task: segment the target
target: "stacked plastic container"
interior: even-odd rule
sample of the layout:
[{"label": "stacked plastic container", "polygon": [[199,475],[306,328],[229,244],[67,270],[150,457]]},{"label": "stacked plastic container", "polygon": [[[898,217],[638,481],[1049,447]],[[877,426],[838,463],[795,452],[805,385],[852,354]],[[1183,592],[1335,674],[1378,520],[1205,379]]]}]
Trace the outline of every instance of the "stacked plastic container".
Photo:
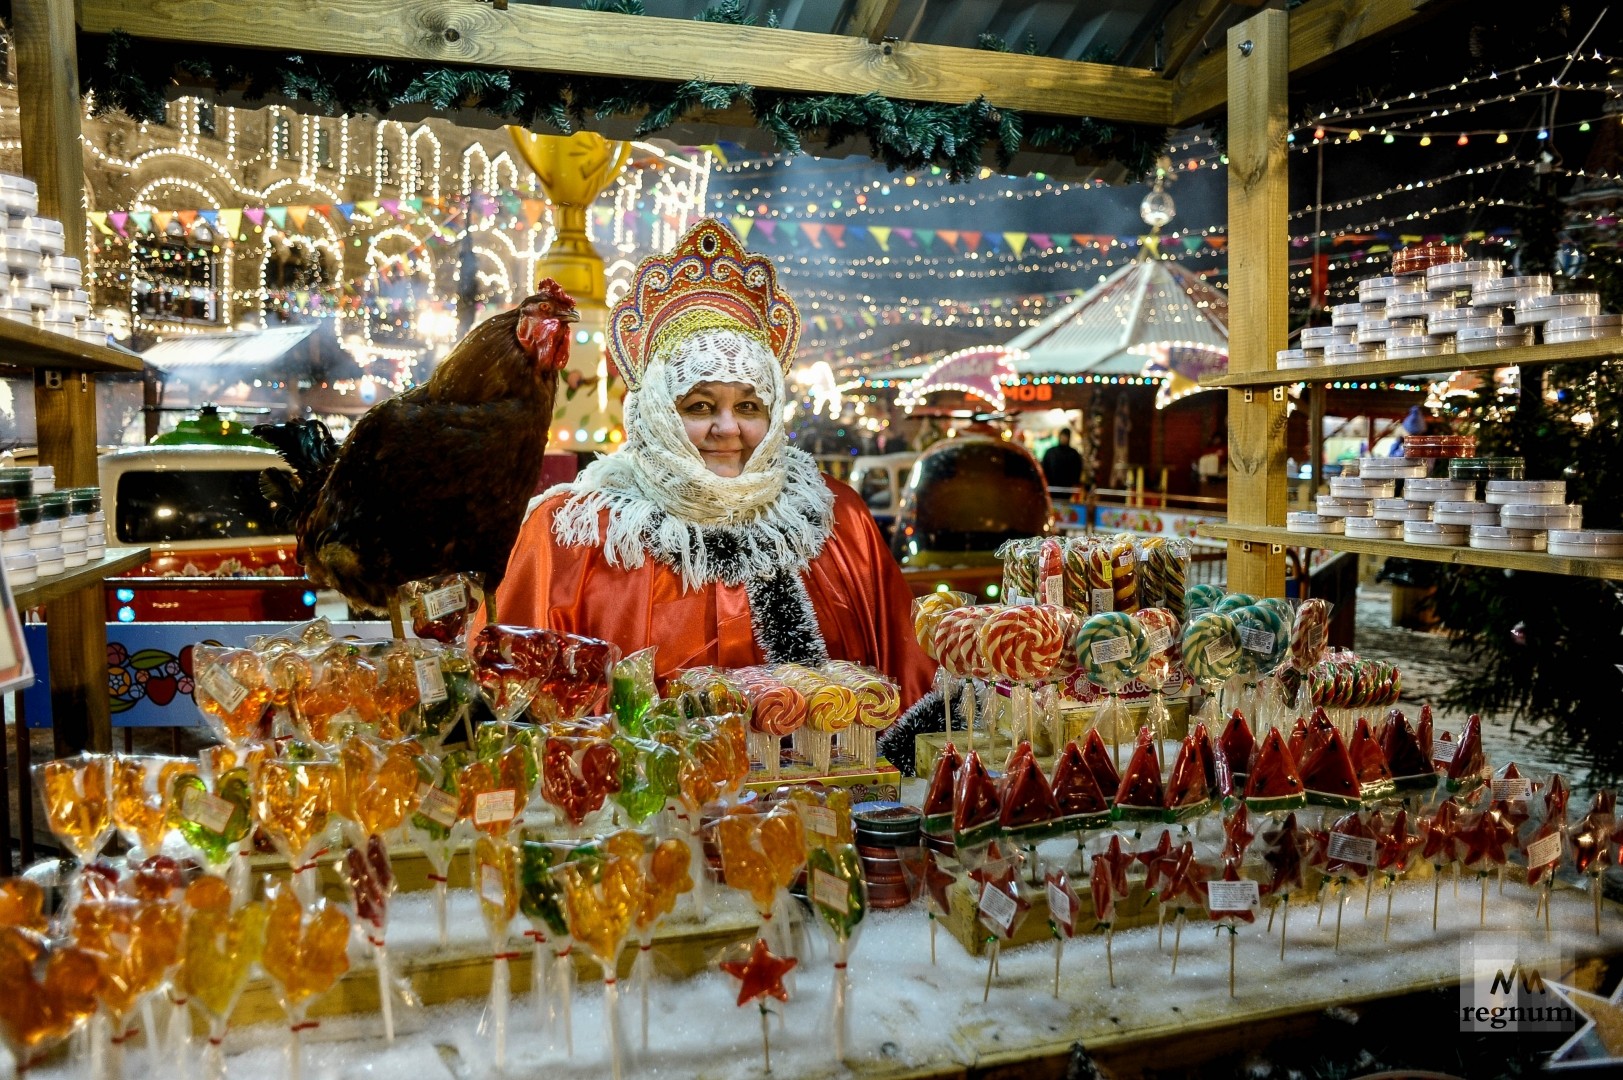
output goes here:
[{"label": "stacked plastic container", "polygon": [[0,174],[0,209],[5,213],[5,225],[0,237],[0,262],[9,276],[5,290],[0,293],[0,316],[96,344],[106,344],[106,325],[91,316],[89,296],[84,288],[81,261],[65,255],[65,235],[61,222],[38,216],[37,186],[30,180],[9,174]]},{"label": "stacked plastic container", "polygon": [[48,466],[39,468],[0,468],[0,551],[11,586],[25,585],[104,558],[106,549],[106,524],[99,487],[86,487],[57,491],[53,469]]}]

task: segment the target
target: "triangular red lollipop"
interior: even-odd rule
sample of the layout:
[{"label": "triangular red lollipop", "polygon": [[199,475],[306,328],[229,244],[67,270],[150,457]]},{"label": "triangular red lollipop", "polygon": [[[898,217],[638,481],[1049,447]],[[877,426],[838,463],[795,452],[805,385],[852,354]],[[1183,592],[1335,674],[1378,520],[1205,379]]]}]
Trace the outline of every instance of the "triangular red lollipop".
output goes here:
[{"label": "triangular red lollipop", "polygon": [[959,845],[969,846],[989,838],[997,832],[1001,808],[995,786],[976,751],[970,750],[958,775],[955,788],[953,819],[955,839]]},{"label": "triangular red lollipop", "polygon": [[1051,788],[1060,819],[1067,830],[1100,827],[1108,822],[1110,805],[1084,761],[1076,742],[1068,742],[1056,763]]},{"label": "triangular red lollipop", "polygon": [[953,743],[949,742],[936,760],[924,802],[922,827],[925,832],[936,834],[946,832],[952,824],[953,799],[956,777],[963,763]]},{"label": "triangular red lollipop", "polygon": [[1386,797],[1394,791],[1393,775],[1383,750],[1375,739],[1365,718],[1360,717],[1356,722],[1352,740],[1348,750],[1363,799],[1369,801]]},{"label": "triangular red lollipop", "polygon": [[1428,762],[1435,761],[1432,711],[1430,705],[1423,705],[1418,716],[1415,726],[1415,737],[1417,743]]},{"label": "triangular red lollipop", "polygon": [[1022,839],[1034,840],[1043,835],[1063,831],[1059,825],[1059,810],[1047,781],[1041,772],[1028,743],[1022,742],[1023,755],[1017,748],[1010,771],[1005,778],[1000,819],[1000,825],[1004,831]]},{"label": "triangular red lollipop", "polygon": [[1219,759],[1226,761],[1234,784],[1243,787],[1255,747],[1255,738],[1242,712],[1235,710],[1218,741]]},{"label": "triangular red lollipop", "polygon": [[1195,734],[1191,734],[1184,739],[1172,769],[1166,789],[1167,820],[1175,821],[1204,813],[1211,805],[1210,790],[1207,785],[1201,746]]},{"label": "triangular red lollipop", "polygon": [[1481,719],[1476,713],[1468,717],[1461,733],[1457,748],[1446,772],[1446,785],[1452,794],[1472,791],[1483,783],[1488,772],[1481,739]]},{"label": "triangular red lollipop", "polygon": [[1148,820],[1161,820],[1164,813],[1165,795],[1160,778],[1160,772],[1149,732],[1144,728],[1138,736],[1133,754],[1124,774],[1113,804],[1113,814],[1117,819]]},{"label": "triangular red lollipop", "polygon": [[1304,761],[1308,750],[1309,736],[1306,718],[1298,717],[1294,722],[1288,737],[1288,748],[1293,762],[1299,762]]},{"label": "triangular red lollipop", "polygon": [[1090,728],[1086,735],[1081,750],[1082,759],[1094,777],[1096,783],[1106,799],[1113,800],[1120,786],[1120,777],[1110,752],[1096,728]]},{"label": "triangular red lollipop", "polygon": [[1246,806],[1253,812],[1266,812],[1289,809],[1305,805],[1305,788],[1294,761],[1279,730],[1275,728],[1269,730],[1259,745],[1258,753],[1247,779],[1244,795]]},{"label": "triangular red lollipop", "polygon": [[1436,785],[1436,774],[1428,752],[1422,748],[1416,734],[1401,711],[1393,709],[1383,724],[1378,739],[1392,773],[1395,791],[1402,793],[1420,793],[1432,790]]},{"label": "triangular red lollipop", "polygon": [[1347,809],[1357,808],[1361,801],[1360,787],[1351,761],[1339,732],[1332,728],[1302,764],[1302,779],[1309,803]]}]

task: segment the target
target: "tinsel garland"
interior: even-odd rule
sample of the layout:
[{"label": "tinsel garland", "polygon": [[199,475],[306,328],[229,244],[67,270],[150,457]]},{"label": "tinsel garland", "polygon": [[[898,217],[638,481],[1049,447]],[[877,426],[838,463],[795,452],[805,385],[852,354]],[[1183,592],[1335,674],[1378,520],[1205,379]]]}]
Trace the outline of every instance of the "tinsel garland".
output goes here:
[{"label": "tinsel garland", "polygon": [[[653,136],[691,113],[748,106],[758,127],[772,134],[781,152],[798,155],[811,140],[832,148],[854,137],[866,137],[873,157],[893,171],[939,166],[956,182],[976,175],[989,145],[1004,169],[1021,148],[1118,162],[1134,179],[1149,173],[1168,143],[1166,129],[1083,119],[1042,118],[995,107],[982,97],[963,105],[898,101],[879,95],[812,94],[761,90],[745,84],[679,83],[570,75],[191,45],[183,51],[159,48],[117,32],[104,36],[80,35],[81,88],[91,95],[96,115],[119,110],[138,121],[163,122],[176,76],[219,92],[238,91],[248,103],[274,97],[308,101],[329,114],[386,114],[399,106],[426,105],[436,110],[475,109],[510,124],[568,134],[611,116],[638,116],[637,137]],[[743,24],[746,20],[739,0],[723,0],[697,17],[704,21]],[[587,7],[631,15],[642,15],[640,0],[602,0]],[[1006,49],[1002,41],[988,38],[981,47]]]}]

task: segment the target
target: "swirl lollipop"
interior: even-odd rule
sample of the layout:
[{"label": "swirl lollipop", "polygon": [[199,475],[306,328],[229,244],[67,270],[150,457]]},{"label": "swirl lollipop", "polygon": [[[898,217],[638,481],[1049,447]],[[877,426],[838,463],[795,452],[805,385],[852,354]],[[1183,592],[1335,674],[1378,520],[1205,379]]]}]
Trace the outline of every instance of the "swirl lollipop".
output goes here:
[{"label": "swirl lollipop", "polygon": [[1167,609],[1156,607],[1146,607],[1132,614],[1132,618],[1142,628],[1148,644],[1149,656],[1138,676],[1141,682],[1151,690],[1151,697],[1144,723],[1151,729],[1158,755],[1170,721],[1170,715],[1166,707],[1163,691],[1167,683],[1172,677],[1178,661],[1179,619]]},{"label": "swirl lollipop", "polygon": [[1237,608],[1227,613],[1234,623],[1241,647],[1240,672],[1246,684],[1242,707],[1249,715],[1257,716],[1257,675],[1268,676],[1288,660],[1292,613],[1284,603],[1265,600],[1252,605]]},{"label": "swirl lollipop", "polygon": [[1150,644],[1143,625],[1126,612],[1118,610],[1094,615],[1084,622],[1075,640],[1075,651],[1089,680],[1107,690],[1108,698],[1095,714],[1095,728],[1102,730],[1108,726],[1119,757],[1120,747],[1130,729],[1130,720],[1119,696],[1120,689],[1142,670],[1150,658]]},{"label": "swirl lollipop", "polygon": [[1185,626],[1180,643],[1183,661],[1190,674],[1205,687],[1208,695],[1200,714],[1201,721],[1213,727],[1220,723],[1222,715],[1217,694],[1222,685],[1237,672],[1242,659],[1239,638],[1234,620],[1229,615],[1214,612],[1194,618]]}]

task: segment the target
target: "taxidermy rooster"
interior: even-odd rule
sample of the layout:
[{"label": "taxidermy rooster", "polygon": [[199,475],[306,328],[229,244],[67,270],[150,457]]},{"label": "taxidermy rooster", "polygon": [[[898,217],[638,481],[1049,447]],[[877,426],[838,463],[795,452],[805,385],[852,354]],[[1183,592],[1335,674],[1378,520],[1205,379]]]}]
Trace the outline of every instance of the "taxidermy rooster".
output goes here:
[{"label": "taxidermy rooster", "polygon": [[294,471],[267,470],[260,479],[265,495],[289,520],[298,541],[298,557],[312,583],[337,590],[356,608],[385,611],[403,583],[459,570],[481,576],[488,597],[501,581],[528,502],[538,484],[559,374],[568,361],[572,325],[579,317],[573,300],[550,278],[516,308],[482,321],[448,354],[425,383],[378,404],[361,417],[341,447],[320,420],[257,426],[255,434],[275,445]]}]

